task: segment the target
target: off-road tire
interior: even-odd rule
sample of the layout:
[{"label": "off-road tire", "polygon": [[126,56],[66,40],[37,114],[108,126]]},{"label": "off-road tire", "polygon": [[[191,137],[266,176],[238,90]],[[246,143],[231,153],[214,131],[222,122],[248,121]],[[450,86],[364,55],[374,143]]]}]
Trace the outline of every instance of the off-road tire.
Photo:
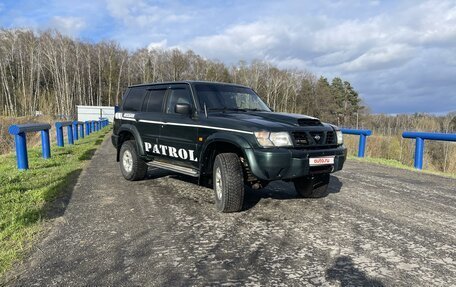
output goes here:
[{"label": "off-road tire", "polygon": [[[147,172],[147,165],[140,157],[139,159],[138,153],[136,149],[136,142],[133,140],[128,140],[123,143],[120,150],[120,168],[121,172],[125,179],[131,181],[135,181],[139,180],[144,179]],[[126,162],[125,160],[128,156],[130,161]]]},{"label": "off-road tire", "polygon": [[307,198],[318,198],[326,196],[328,193],[328,189],[330,178],[330,174],[321,174],[312,176],[304,177],[294,180],[295,189],[298,194],[298,197]]},{"label": "off-road tire", "polygon": [[[242,211],[242,209],[244,198],[244,178],[241,163],[237,154],[233,153],[221,153],[216,156],[213,168],[213,185],[216,208],[220,211],[225,213]],[[221,186],[220,184],[221,179]]]}]

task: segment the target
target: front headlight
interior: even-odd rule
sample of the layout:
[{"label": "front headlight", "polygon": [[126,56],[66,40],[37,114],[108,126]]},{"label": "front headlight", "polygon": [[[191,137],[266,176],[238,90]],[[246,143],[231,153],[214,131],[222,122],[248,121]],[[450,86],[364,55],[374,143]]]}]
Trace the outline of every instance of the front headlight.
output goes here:
[{"label": "front headlight", "polygon": [[342,131],[338,130],[336,131],[337,139],[337,143],[338,145],[343,144],[343,136]]},{"label": "front headlight", "polygon": [[271,132],[262,131],[258,132],[253,133],[257,139],[258,143],[263,147],[278,147],[293,146],[293,144],[290,136],[288,132]]}]

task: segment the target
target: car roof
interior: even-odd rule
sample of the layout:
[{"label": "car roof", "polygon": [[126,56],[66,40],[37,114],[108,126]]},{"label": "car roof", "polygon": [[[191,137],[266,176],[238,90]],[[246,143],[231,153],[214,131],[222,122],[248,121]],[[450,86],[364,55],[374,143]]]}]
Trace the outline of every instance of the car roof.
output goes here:
[{"label": "car roof", "polygon": [[148,83],[132,85],[127,88],[130,88],[146,86],[159,85],[178,84],[187,84],[191,85],[200,84],[205,84],[224,85],[236,86],[239,87],[250,88],[250,87],[238,84],[232,83],[221,82],[205,81],[185,80],[183,81],[174,81],[162,82]]}]

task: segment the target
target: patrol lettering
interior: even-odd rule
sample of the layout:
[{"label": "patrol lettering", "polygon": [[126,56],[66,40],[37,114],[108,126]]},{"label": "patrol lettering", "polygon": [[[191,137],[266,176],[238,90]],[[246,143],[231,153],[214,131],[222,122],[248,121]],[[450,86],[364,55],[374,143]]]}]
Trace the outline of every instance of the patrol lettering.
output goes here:
[{"label": "patrol lettering", "polygon": [[195,150],[178,149],[174,147],[171,146],[161,145],[156,144],[152,145],[151,143],[145,142],[145,149],[148,153],[151,149],[153,154],[168,156],[185,160],[188,160],[196,162],[199,160],[195,156]]},{"label": "patrol lettering", "polygon": [[169,156],[174,157],[176,157],[177,159],[178,156],[176,152],[177,152],[177,149],[173,147],[170,147],[168,148]]},{"label": "patrol lettering", "polygon": [[152,146],[150,143],[146,142],[145,141],[145,146],[146,152],[148,152]]},{"label": "patrol lettering", "polygon": [[179,157],[185,160],[188,158],[188,154],[186,150],[184,149],[179,149],[178,153]]}]

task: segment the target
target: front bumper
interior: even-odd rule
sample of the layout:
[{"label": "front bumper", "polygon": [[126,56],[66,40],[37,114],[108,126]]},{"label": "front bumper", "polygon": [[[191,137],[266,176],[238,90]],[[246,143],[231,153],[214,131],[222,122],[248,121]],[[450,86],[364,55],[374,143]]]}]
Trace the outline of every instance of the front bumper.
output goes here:
[{"label": "front bumper", "polygon": [[[256,176],[258,179],[270,181],[275,180],[287,180],[307,176],[313,174],[334,172],[342,169],[346,158],[347,152],[346,148],[343,146],[336,147],[338,148],[315,150],[309,150],[278,148],[274,149],[249,149],[245,150],[250,169],[254,176]],[[322,157],[325,156],[335,156],[334,164],[330,165],[314,167],[309,167],[309,158],[314,157]]]}]

